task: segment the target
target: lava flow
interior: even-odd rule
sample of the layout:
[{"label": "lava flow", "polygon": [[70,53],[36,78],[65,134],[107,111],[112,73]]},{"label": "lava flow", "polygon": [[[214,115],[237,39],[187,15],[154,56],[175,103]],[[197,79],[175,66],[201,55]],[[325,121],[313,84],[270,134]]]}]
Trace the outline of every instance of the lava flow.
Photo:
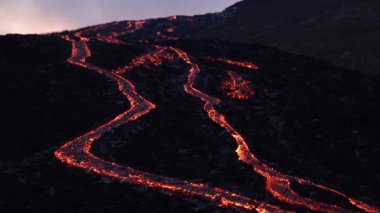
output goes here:
[{"label": "lava flow", "polygon": [[208,57],[207,58],[208,60],[216,62],[220,62],[224,63],[241,67],[254,70],[258,69],[259,67],[253,63],[246,61],[237,61],[229,59],[224,58]]},{"label": "lava flow", "polygon": [[[295,192],[291,187],[291,181],[295,181],[302,185],[306,185],[311,186],[337,194],[349,201],[354,206],[367,212],[380,212],[378,208],[352,198],[334,189],[314,183],[308,180],[288,175],[283,174],[270,167],[258,160],[254,154],[250,150],[248,145],[240,133],[236,130],[227,122],[226,118],[215,109],[215,106],[222,102],[218,99],[207,95],[194,87],[195,82],[200,71],[199,66],[196,64],[192,63],[186,52],[172,47],[172,48],[190,67],[188,82],[183,86],[186,92],[191,95],[199,98],[205,102],[204,109],[207,113],[210,119],[222,127],[234,138],[238,145],[236,151],[240,160],[250,165],[252,165],[255,172],[263,176],[266,180],[266,187],[267,191],[280,200],[286,203],[305,207],[315,211],[330,212],[348,212],[348,210],[335,205],[324,203],[303,197]],[[251,69],[257,69],[257,66],[252,63],[236,63],[231,60],[223,60],[223,62],[240,66]]]},{"label": "lava flow", "polygon": [[146,66],[151,65],[158,67],[156,66],[161,66],[163,62],[163,59],[172,60],[174,56],[169,53],[168,53],[164,51],[168,49],[167,48],[159,46],[157,46],[153,53],[150,52],[141,56],[134,58],[130,64],[124,67],[114,70],[115,73],[120,74],[130,71],[138,67],[146,65]]},{"label": "lava flow", "polygon": [[[241,134],[231,126],[225,117],[216,110],[216,106],[221,103],[219,99],[206,94],[194,87],[196,81],[201,70],[197,64],[193,63],[187,52],[172,46],[165,47],[156,46],[154,50],[142,56],[135,58],[130,65],[111,71],[93,65],[86,62],[86,58],[92,55],[87,43],[90,39],[82,36],[82,31],[74,33],[75,39],[68,36],[63,37],[72,44],[72,54],[68,61],[73,64],[87,68],[116,82],[120,91],[130,102],[130,108],[110,121],[68,142],[55,152],[55,156],[61,161],[72,166],[123,182],[163,190],[167,192],[181,195],[206,199],[218,206],[247,210],[254,210],[258,212],[285,212],[279,207],[219,188],[215,188],[201,183],[194,183],[184,180],[161,176],[127,167],[101,159],[90,152],[92,144],[104,134],[124,124],[135,120],[155,109],[155,105],[137,93],[132,83],[125,78],[121,74],[143,65],[152,64],[159,67],[164,60],[173,60],[173,55],[167,51],[173,51],[176,56],[185,62],[189,69],[187,80],[184,86],[185,92],[204,101],[203,107],[209,118],[230,134],[237,144],[236,152],[240,160],[247,164],[252,166],[254,171],[265,179],[267,191],[282,202],[293,205],[302,206],[312,210],[326,212],[348,212],[348,210],[336,205],[324,203],[298,195],[291,187],[291,181],[304,185],[310,186],[339,195],[347,200],[355,207],[367,212],[380,212],[378,208],[352,198],[334,189],[314,183],[308,180],[284,174],[270,167],[259,160],[251,151],[247,143]],[[239,75],[230,70],[229,75],[232,80],[231,86],[236,87],[243,96],[235,96],[243,99],[254,94],[250,84]],[[208,58],[212,61],[221,62],[253,70],[258,68],[255,64],[248,62],[240,62],[229,59],[219,58]],[[135,22],[135,28],[142,28],[142,24]],[[111,34],[107,39],[115,39],[111,37],[117,34]],[[92,39],[105,40],[98,37]]]},{"label": "lava flow", "polygon": [[[348,210],[335,205],[324,203],[303,197],[295,192],[291,187],[291,181],[295,181],[302,185],[312,186],[322,190],[334,193],[344,198],[354,206],[366,212],[376,213],[380,212],[380,209],[376,207],[350,197],[343,193],[328,187],[314,183],[311,181],[293,176],[283,174],[268,166],[257,159],[255,155],[251,152],[247,143],[237,130],[236,130],[227,122],[226,118],[215,110],[214,106],[220,103],[220,100],[209,96],[201,92],[193,87],[197,75],[200,71],[199,67],[191,62],[189,58],[185,52],[177,50],[179,54],[185,62],[191,66],[190,72],[194,75],[189,75],[189,79],[185,87],[185,91],[194,96],[199,98],[205,102],[204,109],[208,114],[211,120],[217,123],[227,131],[234,138],[238,145],[236,152],[240,160],[250,165],[252,165],[255,172],[263,176],[266,180],[266,190],[278,199],[286,203],[305,207],[315,211],[328,212],[348,212]],[[213,58],[209,57],[210,60],[217,61],[239,66],[250,69],[255,69],[259,68],[255,64],[248,62],[239,62],[228,59],[218,58]]]},{"label": "lava flow", "polygon": [[227,96],[231,98],[236,99],[246,100],[252,98],[255,93],[253,89],[250,81],[246,80],[241,76],[235,72],[233,71],[228,71],[229,79],[225,81],[222,82],[221,89],[225,92]]},{"label": "lava flow", "polygon": [[124,167],[115,163],[103,160],[92,154],[90,151],[92,144],[104,134],[126,123],[137,119],[155,108],[155,105],[144,98],[137,93],[132,83],[118,74],[90,64],[86,62],[86,58],[92,55],[87,45],[88,38],[81,37],[78,32],[79,42],[67,36],[63,38],[72,43],[72,54],[68,61],[73,64],[87,68],[115,81],[118,85],[120,92],[128,99],[131,104],[130,109],[117,116],[110,121],[70,141],[65,144],[55,152],[56,158],[65,163],[72,166],[107,177],[112,178],[119,181],[151,188],[161,189],[167,192],[181,194],[187,196],[203,198],[208,200],[218,206],[250,210],[255,210],[258,212],[285,212],[277,207],[267,203],[254,200],[250,198],[219,188],[214,188],[202,183],[194,183],[187,181],[161,176],[146,172],[136,170],[130,167]]}]

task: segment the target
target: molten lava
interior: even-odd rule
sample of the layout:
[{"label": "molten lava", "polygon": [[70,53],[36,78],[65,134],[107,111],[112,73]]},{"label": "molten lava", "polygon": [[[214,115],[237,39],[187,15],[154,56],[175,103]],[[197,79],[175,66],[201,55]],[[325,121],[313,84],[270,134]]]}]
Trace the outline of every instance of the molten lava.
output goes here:
[{"label": "molten lava", "polygon": [[166,29],[166,32],[170,33],[174,33],[175,29],[174,27],[169,27],[171,28]]},{"label": "molten lava", "polygon": [[[62,37],[72,43],[72,54],[68,61],[73,64],[84,67],[103,75],[115,81],[118,85],[120,92],[128,99],[131,104],[130,109],[119,115],[110,121],[70,141],[65,144],[55,152],[56,158],[65,163],[72,166],[107,177],[112,178],[119,181],[151,188],[155,188],[163,190],[169,193],[178,193],[186,196],[197,197],[209,200],[219,206],[227,206],[233,208],[252,210],[259,212],[284,212],[280,208],[263,202],[260,202],[244,196],[218,188],[214,188],[204,184],[191,182],[157,175],[150,173],[136,170],[129,167],[124,167],[115,163],[103,160],[92,154],[90,151],[92,144],[104,134],[128,122],[133,121],[146,114],[155,108],[155,105],[141,96],[136,92],[132,83],[120,75],[102,68],[87,63],[85,59],[92,55],[87,44],[88,39],[82,37],[77,41],[69,36]],[[79,32],[76,36],[80,36]]]},{"label": "molten lava", "polygon": [[[219,99],[208,95],[194,87],[196,81],[201,70],[198,65],[192,62],[188,53],[175,47],[169,46],[155,46],[151,52],[133,59],[130,65],[117,69],[112,72],[103,68],[87,63],[86,59],[91,56],[91,51],[86,43],[92,39],[119,44],[116,40],[120,33],[112,33],[108,35],[97,34],[93,37],[87,37],[81,36],[94,30],[90,28],[82,31],[78,31],[72,35],[62,36],[72,44],[72,54],[68,62],[98,73],[114,81],[120,91],[130,103],[130,108],[106,123],[66,143],[54,153],[56,158],[69,165],[122,182],[157,189],[161,191],[185,196],[196,197],[208,200],[217,206],[247,210],[254,210],[258,212],[285,212],[279,207],[219,188],[215,188],[202,183],[194,183],[184,180],[175,179],[137,170],[130,167],[126,167],[101,159],[90,152],[92,144],[106,133],[122,125],[140,118],[155,109],[155,105],[137,93],[132,83],[120,74],[141,66],[153,65],[161,66],[164,60],[172,60],[176,57],[185,62],[188,70],[187,82],[183,85],[185,92],[203,101],[203,109],[210,119],[226,131],[236,142],[238,159],[251,166],[255,172],[263,177],[266,183],[266,191],[284,203],[305,207],[311,210],[326,212],[346,212],[349,211],[337,205],[325,203],[301,196],[292,189],[291,181],[297,182],[302,185],[311,186],[326,191],[334,193],[344,198],[357,208],[367,212],[380,212],[378,208],[350,197],[334,189],[314,183],[308,180],[284,174],[260,161],[252,152],[243,136],[227,121],[226,117],[217,111],[216,106],[221,103]],[[229,96],[244,99],[252,97],[254,93],[249,82],[233,71],[229,71],[229,79],[226,84],[230,94]],[[221,62],[253,70],[258,68],[255,64],[248,62],[242,62],[221,58],[208,58],[212,61]],[[132,33],[143,28],[145,21],[138,21],[129,24],[124,34]],[[170,20],[177,20],[173,16]],[[99,26],[94,29],[99,29],[103,26]]]},{"label": "molten lava", "polygon": [[223,81],[221,87],[222,91],[224,91],[227,96],[234,99],[238,99],[245,100],[249,99],[254,96],[255,93],[252,87],[252,86],[251,82],[246,80],[241,76],[235,72],[233,71],[228,71],[229,79],[225,81]]},{"label": "molten lava", "polygon": [[259,68],[258,66],[253,63],[245,61],[235,61],[230,59],[222,58],[207,57],[210,61],[226,63],[227,64],[233,65],[249,69],[255,70]]},{"label": "molten lava", "polygon": [[173,57],[175,57],[168,53],[164,52],[167,48],[158,46],[156,50],[152,53],[148,53],[138,57],[134,58],[130,64],[124,67],[114,70],[115,73],[120,74],[130,71],[138,67],[152,65],[158,67],[156,66],[161,66],[163,62],[163,58],[168,60],[173,59]]}]

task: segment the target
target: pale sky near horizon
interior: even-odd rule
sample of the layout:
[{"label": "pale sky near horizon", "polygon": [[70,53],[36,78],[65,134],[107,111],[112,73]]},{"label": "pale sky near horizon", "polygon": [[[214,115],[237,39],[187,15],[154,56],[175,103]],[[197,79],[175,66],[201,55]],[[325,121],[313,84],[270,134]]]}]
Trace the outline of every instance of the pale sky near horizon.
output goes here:
[{"label": "pale sky near horizon", "polygon": [[174,15],[189,15],[202,14],[210,12],[219,12],[240,0],[0,0],[0,34],[15,33],[42,33],[72,29],[103,23],[120,20],[137,20],[150,18],[163,17]]}]

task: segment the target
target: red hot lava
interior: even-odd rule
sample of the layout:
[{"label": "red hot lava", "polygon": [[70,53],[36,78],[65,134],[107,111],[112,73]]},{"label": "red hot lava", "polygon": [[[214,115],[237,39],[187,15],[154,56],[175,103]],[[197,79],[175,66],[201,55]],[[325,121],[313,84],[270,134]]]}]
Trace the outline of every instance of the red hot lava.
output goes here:
[{"label": "red hot lava", "polygon": [[228,97],[235,99],[247,100],[254,96],[255,93],[252,87],[252,85],[250,81],[246,80],[241,76],[235,72],[233,71],[228,71],[229,79],[222,82],[221,88],[225,93]]},{"label": "red hot lava", "polygon": [[176,28],[172,27],[165,30],[169,33],[174,33],[175,29]]},{"label": "red hot lava", "polygon": [[[118,69],[114,72],[86,63],[86,59],[92,55],[87,43],[89,39],[81,36],[83,32],[79,31],[74,34],[79,40],[72,39],[69,35],[62,37],[72,43],[72,54],[68,61],[73,64],[84,67],[100,74],[112,80],[117,84],[120,91],[129,101],[131,106],[129,109],[108,122],[66,143],[54,153],[56,158],[69,165],[123,182],[151,188],[161,189],[165,192],[180,194],[186,196],[203,198],[219,206],[247,210],[254,210],[258,212],[285,212],[280,208],[264,202],[258,201],[230,191],[218,188],[214,188],[202,183],[194,183],[184,180],[161,176],[146,172],[136,170],[130,167],[126,167],[101,159],[90,152],[92,144],[104,134],[126,123],[137,119],[153,110],[156,106],[137,93],[132,83],[120,75],[122,73],[142,65],[149,64],[160,66],[163,60],[173,60],[173,55],[166,50],[172,51],[186,63],[189,69],[188,79],[184,86],[185,92],[204,101],[204,109],[210,119],[230,134],[237,144],[236,152],[240,160],[251,166],[256,173],[261,175],[266,180],[266,190],[275,197],[284,203],[306,207],[311,210],[326,212],[346,212],[349,211],[336,205],[324,203],[299,195],[291,188],[291,181],[297,182],[302,185],[311,186],[326,191],[334,193],[344,198],[354,206],[366,212],[376,213],[380,212],[378,208],[350,197],[334,189],[314,183],[309,180],[284,174],[270,167],[262,162],[253,154],[243,136],[229,124],[225,116],[219,113],[215,108],[221,101],[200,91],[194,87],[196,81],[201,70],[197,64],[193,63],[186,52],[174,47],[158,47],[153,51],[143,56],[138,57],[132,61],[131,65]],[[230,59],[216,58],[210,58],[210,60],[229,64],[249,69],[259,69],[254,63],[234,61]],[[233,79],[230,85],[237,88],[244,87],[248,85],[242,77],[231,71],[228,75]],[[143,27],[144,22],[134,22],[135,28],[130,32]],[[253,95],[253,89],[249,94]],[[95,39],[103,40],[96,37]]]},{"label": "red hot lava", "polygon": [[142,20],[134,22],[135,30],[139,30],[143,28],[143,27],[146,22],[147,21]]},{"label": "red hot lava", "polygon": [[[90,64],[85,61],[91,54],[87,44],[88,39],[81,37],[79,41],[70,38],[70,36],[64,36],[63,38],[72,43],[72,54],[68,61],[73,64],[84,67],[103,75],[117,83],[120,91],[129,101],[131,105],[130,109],[117,116],[110,121],[68,142],[55,151],[55,157],[66,164],[106,177],[112,178],[121,182],[152,188],[161,189],[161,191],[168,193],[181,194],[185,196],[202,198],[208,200],[218,206],[249,210],[254,210],[258,212],[285,212],[277,207],[267,203],[254,200],[250,198],[219,188],[214,188],[202,183],[193,183],[188,181],[156,175],[151,173],[136,170],[130,167],[124,167],[115,163],[101,159],[90,152],[92,144],[104,134],[128,122],[131,122],[146,114],[155,108],[155,105],[144,98],[137,93],[132,83],[118,74]],[[81,32],[75,35],[80,36]]]},{"label": "red hot lava", "polygon": [[229,59],[223,58],[211,57],[207,57],[210,61],[226,63],[227,64],[233,65],[245,68],[254,70],[258,69],[258,66],[251,62],[245,61],[237,61]]},{"label": "red hot lava", "polygon": [[[253,167],[254,171],[264,177],[266,181],[266,190],[276,198],[285,203],[305,207],[311,210],[325,212],[348,212],[348,210],[333,204],[329,204],[317,201],[300,195],[293,190],[291,186],[291,181],[297,182],[302,185],[307,186],[311,186],[326,191],[334,193],[344,198],[356,207],[367,212],[379,213],[380,209],[376,207],[350,197],[334,189],[314,183],[309,180],[284,174],[270,167],[262,162],[253,154],[243,136],[235,129],[230,125],[226,118],[215,109],[215,106],[222,102],[218,99],[208,95],[195,88],[194,85],[200,70],[197,64],[192,63],[186,52],[175,48],[171,48],[190,66],[188,81],[184,87],[185,91],[190,94],[201,99],[204,103],[204,109],[207,113],[210,119],[221,126],[223,128],[233,137],[237,144],[236,152],[240,160]],[[243,63],[222,59],[232,64],[252,69],[257,69],[257,66],[246,62]]]},{"label": "red hot lava", "polygon": [[155,47],[157,49],[152,52],[150,52],[141,56],[134,58],[130,64],[124,67],[114,70],[115,73],[120,74],[130,71],[138,67],[152,65],[158,67],[156,66],[161,66],[163,62],[163,60],[173,60],[174,56],[169,53],[168,53],[164,51],[168,49],[167,48],[159,46]]}]

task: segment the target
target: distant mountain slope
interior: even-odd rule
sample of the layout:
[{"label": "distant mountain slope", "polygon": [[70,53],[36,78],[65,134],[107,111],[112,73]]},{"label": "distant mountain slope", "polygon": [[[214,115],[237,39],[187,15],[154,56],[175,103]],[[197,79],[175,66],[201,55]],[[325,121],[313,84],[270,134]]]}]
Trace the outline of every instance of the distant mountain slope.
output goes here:
[{"label": "distant mountain slope", "polygon": [[380,63],[378,59],[380,55],[380,2],[372,0],[322,0],[318,1],[306,0],[302,1],[290,0],[245,0],[226,9],[221,15],[228,18],[194,33],[190,36],[196,39],[215,38],[242,43],[257,43],[279,48],[286,51],[317,57],[328,61],[345,68],[358,70],[380,74]]}]

